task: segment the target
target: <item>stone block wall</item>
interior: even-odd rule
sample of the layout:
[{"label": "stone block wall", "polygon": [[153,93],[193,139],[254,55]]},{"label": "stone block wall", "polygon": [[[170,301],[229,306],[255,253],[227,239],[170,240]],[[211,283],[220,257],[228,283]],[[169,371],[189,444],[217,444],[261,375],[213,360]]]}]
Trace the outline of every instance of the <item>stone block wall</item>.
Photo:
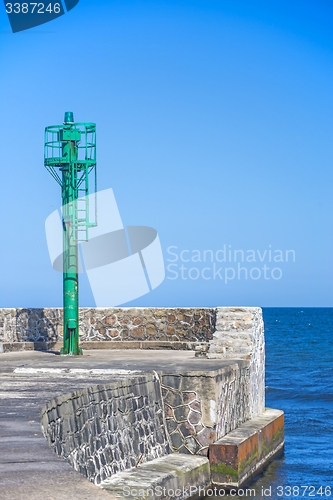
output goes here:
[{"label": "stone block wall", "polygon": [[250,399],[250,381],[249,364],[246,360],[228,364],[229,365],[215,372],[193,372],[176,375],[172,374],[161,374],[161,380],[167,429],[169,433],[173,452],[207,455],[209,445],[232,430],[236,429],[240,424],[248,420],[251,414]]},{"label": "stone block wall", "polygon": [[216,320],[216,328],[211,341],[210,339],[207,357],[211,359],[247,359],[250,363],[249,367],[250,385],[251,390],[250,397],[250,418],[251,418],[263,412],[265,407],[265,350],[264,327],[261,308],[257,307],[238,308],[222,307],[217,309]]},{"label": "stone block wall", "polygon": [[119,471],[129,469],[139,463],[169,454],[171,450],[165,424],[162,398],[158,376],[152,372],[132,378],[126,378],[102,385],[94,386],[54,398],[42,409],[42,426],[44,434],[50,445],[58,455],[64,458],[78,471],[97,484]]}]

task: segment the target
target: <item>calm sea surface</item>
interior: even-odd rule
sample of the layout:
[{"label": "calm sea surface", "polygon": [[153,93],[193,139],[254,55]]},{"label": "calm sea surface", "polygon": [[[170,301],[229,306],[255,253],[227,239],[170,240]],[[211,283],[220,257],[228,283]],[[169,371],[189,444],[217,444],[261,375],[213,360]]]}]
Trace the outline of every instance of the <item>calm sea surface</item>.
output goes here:
[{"label": "calm sea surface", "polygon": [[[262,475],[247,488],[255,489],[255,493],[243,491],[243,496],[224,496],[229,499],[252,498],[257,499],[270,498],[274,500],[304,498],[329,499],[333,500],[333,328],[333,308],[264,308],[266,348],[266,407],[282,409],[285,413],[285,451],[283,457],[272,462]],[[297,486],[310,486],[306,491],[304,487],[297,490]],[[222,497],[208,496],[205,499]],[[262,487],[267,495],[262,495]],[[287,486],[296,487],[290,490]]]}]

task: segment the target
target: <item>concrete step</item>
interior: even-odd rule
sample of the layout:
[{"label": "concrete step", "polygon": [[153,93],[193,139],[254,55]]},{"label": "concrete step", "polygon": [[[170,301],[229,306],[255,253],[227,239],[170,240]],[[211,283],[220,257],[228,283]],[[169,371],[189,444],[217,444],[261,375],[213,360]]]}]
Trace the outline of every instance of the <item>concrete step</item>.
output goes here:
[{"label": "concrete step", "polygon": [[284,414],[282,410],[268,409],[266,408],[265,412],[258,416],[244,423],[236,429],[229,433],[219,440],[210,445],[209,450],[209,456],[211,471],[212,484],[218,486],[222,486],[226,488],[237,488],[242,487],[250,482],[263,468],[267,466],[268,462],[283,452],[284,442]]},{"label": "concrete step", "polygon": [[135,468],[120,472],[104,481],[99,486],[110,493],[116,498],[120,500],[126,499],[147,500],[159,500],[162,498],[165,500],[174,500],[190,498],[198,498],[203,491],[210,485],[210,473],[209,462],[206,457],[174,453],[142,464]]}]

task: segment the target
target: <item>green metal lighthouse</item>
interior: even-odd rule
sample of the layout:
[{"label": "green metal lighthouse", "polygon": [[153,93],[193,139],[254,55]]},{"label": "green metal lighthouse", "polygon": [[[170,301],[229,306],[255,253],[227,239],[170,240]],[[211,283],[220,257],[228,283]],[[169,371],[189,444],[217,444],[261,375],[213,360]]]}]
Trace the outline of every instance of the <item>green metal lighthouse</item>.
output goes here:
[{"label": "green metal lighthouse", "polygon": [[96,194],[96,124],[87,122],[75,123],[73,112],[66,112],[63,125],[55,125],[46,127],[45,131],[44,154],[44,165],[61,187],[62,193],[63,252],[63,347],[60,354],[67,355],[77,355],[82,354],[79,344],[78,272],[78,242],[87,241],[89,228],[97,226],[96,205],[90,210],[89,201],[90,187],[91,183]]}]

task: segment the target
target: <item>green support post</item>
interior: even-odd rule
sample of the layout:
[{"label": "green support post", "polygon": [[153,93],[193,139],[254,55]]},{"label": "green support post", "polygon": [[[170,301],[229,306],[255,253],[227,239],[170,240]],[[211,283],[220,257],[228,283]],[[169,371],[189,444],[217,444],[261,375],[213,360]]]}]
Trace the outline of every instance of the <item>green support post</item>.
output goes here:
[{"label": "green support post", "polygon": [[62,165],[62,196],[63,218],[63,322],[63,347],[60,354],[80,355],[82,351],[79,347],[79,334],[78,327],[79,323],[78,310],[78,262],[77,229],[73,223],[73,214],[76,209],[76,202],[78,195],[76,187],[77,183],[73,166],[77,163],[78,155],[78,150],[75,139],[75,133],[72,132],[70,123],[74,121],[73,116],[66,112],[62,139],[67,138],[71,140],[62,141],[62,150],[63,158],[67,158],[68,163]]},{"label": "green support post", "polygon": [[88,229],[97,225],[96,202],[94,220],[90,220],[89,199],[89,174],[94,173],[96,194],[96,139],[95,124],[89,123],[74,123],[74,117],[72,112],[65,112],[64,125],[45,127],[45,166],[60,185],[62,189],[63,248],[63,347],[60,354],[67,355],[81,355],[82,351],[79,346],[79,313],[78,290],[78,241],[88,241]]}]

